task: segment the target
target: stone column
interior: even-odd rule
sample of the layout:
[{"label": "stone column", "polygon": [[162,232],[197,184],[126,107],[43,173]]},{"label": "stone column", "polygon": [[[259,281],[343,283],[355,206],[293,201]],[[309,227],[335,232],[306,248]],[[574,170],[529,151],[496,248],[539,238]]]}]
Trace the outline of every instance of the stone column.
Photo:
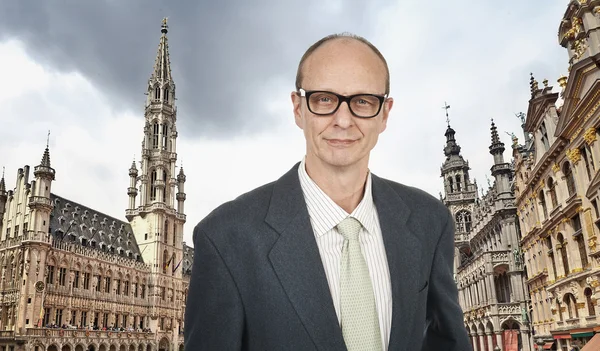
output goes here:
[{"label": "stone column", "polygon": [[488,344],[488,350],[485,351],[493,351],[494,347],[493,342],[493,336],[492,338],[493,333],[491,332],[486,332],[486,336]]},{"label": "stone column", "polygon": [[522,351],[532,351],[532,341],[530,337],[530,333],[529,330],[525,329],[521,329],[520,334],[521,332],[522,340]]},{"label": "stone column", "polygon": [[502,331],[498,331],[494,333],[496,334],[497,345],[501,348],[499,349],[504,350],[503,345],[502,335]]},{"label": "stone column", "polygon": [[481,351],[479,350],[478,339],[477,332],[473,332],[470,336],[471,336],[473,348],[473,351]]},{"label": "stone column", "polygon": [[489,289],[488,291],[490,291],[491,303],[493,304],[497,303],[496,289],[495,288],[493,273],[488,273],[487,280],[487,282]]}]

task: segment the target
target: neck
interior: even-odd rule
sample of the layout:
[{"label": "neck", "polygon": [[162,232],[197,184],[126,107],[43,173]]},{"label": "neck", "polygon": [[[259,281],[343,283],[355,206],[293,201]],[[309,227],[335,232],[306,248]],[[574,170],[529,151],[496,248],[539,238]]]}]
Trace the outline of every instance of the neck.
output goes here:
[{"label": "neck", "polygon": [[354,211],[362,199],[364,195],[365,186],[368,173],[368,157],[354,165],[338,167],[325,164],[318,158],[307,155],[305,160],[306,170],[311,179],[338,205],[348,213]]}]

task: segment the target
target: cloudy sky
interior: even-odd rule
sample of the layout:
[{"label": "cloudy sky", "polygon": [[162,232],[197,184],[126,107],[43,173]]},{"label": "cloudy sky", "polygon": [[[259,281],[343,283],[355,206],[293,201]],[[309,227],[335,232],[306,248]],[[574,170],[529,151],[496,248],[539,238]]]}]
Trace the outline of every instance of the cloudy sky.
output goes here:
[{"label": "cloudy sky", "polygon": [[490,118],[494,118],[506,147],[505,158],[510,159],[510,137],[504,132],[513,132],[523,139],[516,113],[527,111],[530,71],[541,82],[546,77],[552,86],[567,69],[567,52],[557,44],[557,30],[568,1],[528,0],[485,1],[329,0],[286,1],[273,0],[193,1],[88,1],[0,0],[0,166],[5,166],[7,187],[13,189],[18,167],[38,165],[50,130],[51,160],[58,176],[51,189],[55,193],[123,220],[127,204],[128,170],[134,157],[140,159],[146,84],[154,64],[162,17],[169,17],[169,48],[178,101],[178,154],[187,176],[186,224],[184,239],[190,245],[193,226],[218,205],[260,185],[275,180],[303,156],[305,139],[293,121],[289,92],[293,89],[297,63],[308,46],[329,33],[349,31],[364,36],[378,46],[389,62],[391,74],[391,95],[396,99],[388,125],[371,157],[371,170],[378,175],[421,188],[436,196],[442,189],[440,174],[446,126],[443,107],[445,100],[451,105],[450,116],[465,158],[470,161],[472,176],[485,186],[493,157],[488,153]]}]

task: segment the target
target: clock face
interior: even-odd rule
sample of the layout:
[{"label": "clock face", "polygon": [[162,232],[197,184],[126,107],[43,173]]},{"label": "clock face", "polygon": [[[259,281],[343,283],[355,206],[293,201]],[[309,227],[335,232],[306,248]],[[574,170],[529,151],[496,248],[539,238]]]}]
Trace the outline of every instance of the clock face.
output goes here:
[{"label": "clock face", "polygon": [[40,281],[38,281],[37,283],[36,281],[35,288],[37,292],[42,292],[44,290],[45,286],[44,282]]}]

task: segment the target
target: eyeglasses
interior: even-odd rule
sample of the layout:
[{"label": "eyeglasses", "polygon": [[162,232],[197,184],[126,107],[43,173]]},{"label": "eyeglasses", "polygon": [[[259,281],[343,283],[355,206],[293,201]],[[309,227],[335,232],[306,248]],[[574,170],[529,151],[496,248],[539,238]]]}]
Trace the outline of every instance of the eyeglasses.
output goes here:
[{"label": "eyeglasses", "polygon": [[325,91],[307,91],[300,88],[297,94],[306,98],[308,108],[311,113],[322,116],[334,114],[339,108],[342,102],[346,102],[351,113],[355,116],[361,118],[372,118],[379,114],[384,101],[387,98],[387,94],[383,95],[367,94],[358,94],[347,96],[341,95],[333,92]]}]

